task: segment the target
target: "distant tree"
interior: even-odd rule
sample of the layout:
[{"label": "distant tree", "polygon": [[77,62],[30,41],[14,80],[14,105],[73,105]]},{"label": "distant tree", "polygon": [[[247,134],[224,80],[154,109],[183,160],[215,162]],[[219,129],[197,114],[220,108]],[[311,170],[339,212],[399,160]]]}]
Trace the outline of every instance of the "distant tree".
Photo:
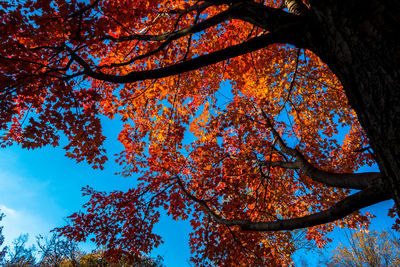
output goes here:
[{"label": "distant tree", "polygon": [[7,256],[5,261],[4,262],[4,266],[31,266],[35,265],[36,260],[34,254],[34,253],[36,249],[34,245],[30,247],[26,247],[26,244],[28,240],[28,234],[21,234],[20,236],[13,241],[13,246],[8,248],[7,249]]},{"label": "distant tree", "polygon": [[83,256],[79,260],[80,266],[90,266],[105,267],[109,266],[118,267],[122,266],[143,267],[159,267],[163,266],[163,259],[160,255],[155,258],[153,258],[146,256],[141,256],[135,257],[124,255],[118,259],[113,262],[109,262],[107,255],[105,255],[106,251],[99,249],[101,250],[95,250]]},{"label": "distant tree", "polygon": [[[163,266],[163,259],[160,255],[154,258],[147,256],[132,256],[128,254],[122,254],[120,258],[111,258],[106,255],[107,251],[100,249],[95,250],[89,253],[85,253],[80,250],[77,243],[61,237],[54,233],[48,238],[41,235],[37,236],[36,246],[33,245],[27,248],[28,234],[22,234],[13,241],[13,246],[3,248],[2,258],[0,258],[0,265],[6,267],[19,266],[17,267],[30,266],[49,266],[56,267],[60,266],[67,267],[83,266],[110,267],[108,266],[117,267],[127,266],[134,267],[159,267]],[[2,228],[0,228],[0,245],[3,243]],[[1,213],[0,220],[5,216]]]},{"label": "distant tree", "polygon": [[55,267],[62,266],[88,266],[105,267],[112,266],[116,267],[122,266],[145,267],[157,267],[162,266],[163,258],[160,256],[153,258],[146,256],[131,256],[125,253],[118,258],[114,258],[112,263],[105,254],[105,251],[101,249],[94,250],[89,253],[85,253],[80,250],[77,243],[59,236],[55,233],[49,238],[44,237],[41,235],[37,236],[37,251],[40,257],[40,261],[36,264],[39,266],[51,266]]},{"label": "distant tree", "polygon": [[94,266],[103,267],[108,266],[108,261],[104,258],[103,251],[99,250],[95,250],[90,253],[88,253],[82,256],[79,260],[80,264],[84,265],[85,266]]},{"label": "distant tree", "polygon": [[77,243],[60,237],[55,233],[49,238],[46,238],[41,235],[37,236],[37,243],[38,251],[41,257],[38,266],[64,266],[66,261],[71,266],[79,266],[79,259],[83,253],[79,249]]},{"label": "distant tree", "polygon": [[156,258],[144,257],[141,258],[136,264],[136,266],[141,267],[159,267],[163,266],[163,259],[162,257],[158,255]]},{"label": "distant tree", "polygon": [[[7,251],[7,247],[2,247],[4,248],[0,248],[0,265],[3,261]],[[4,242],[4,236],[2,232],[3,228],[3,226],[0,226],[0,247]],[[2,221],[2,219],[3,219],[5,215],[4,214],[0,212],[0,221]]]},{"label": "distant tree", "polygon": [[393,234],[392,232],[383,230],[382,232],[373,231],[367,232],[356,232],[349,236],[348,237],[349,245],[345,246],[341,244],[334,250],[330,259],[326,261],[327,266],[340,266],[347,267],[345,266],[379,267],[383,266],[388,267],[393,267],[400,266],[400,239]]}]

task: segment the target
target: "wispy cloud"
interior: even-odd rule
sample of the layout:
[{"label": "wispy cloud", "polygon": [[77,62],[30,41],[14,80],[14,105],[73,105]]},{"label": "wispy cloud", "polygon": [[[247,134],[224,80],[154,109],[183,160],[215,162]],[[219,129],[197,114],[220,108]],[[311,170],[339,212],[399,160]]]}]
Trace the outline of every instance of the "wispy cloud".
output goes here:
[{"label": "wispy cloud", "polygon": [[23,210],[16,210],[8,207],[4,205],[0,205],[0,209],[5,215],[1,223],[4,226],[3,231],[5,238],[5,245],[11,245],[13,240],[19,236],[20,234],[29,233],[30,237],[30,244],[36,239],[34,237],[40,234],[47,234],[49,230],[51,230],[53,226],[48,222],[39,216],[35,215]]},{"label": "wispy cloud", "polygon": [[18,163],[17,156],[11,153],[6,153],[2,150],[0,153],[0,209],[6,216],[0,223],[4,227],[3,231],[5,238],[5,244],[10,245],[15,238],[24,233],[29,233],[32,238],[30,238],[31,242],[34,240],[34,236],[41,234],[47,235],[50,230],[58,225],[62,219],[62,209],[53,198],[49,189],[49,181],[43,180],[33,177],[22,167]]},{"label": "wispy cloud", "polygon": [[15,215],[16,213],[17,212],[13,209],[7,207],[3,205],[0,205],[0,211],[5,214],[10,215]]}]

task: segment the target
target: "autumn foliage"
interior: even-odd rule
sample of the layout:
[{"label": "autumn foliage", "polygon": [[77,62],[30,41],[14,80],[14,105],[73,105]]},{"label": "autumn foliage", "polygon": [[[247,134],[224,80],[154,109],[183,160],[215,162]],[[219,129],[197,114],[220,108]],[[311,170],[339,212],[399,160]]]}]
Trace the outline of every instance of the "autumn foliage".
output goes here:
[{"label": "autumn foliage", "polygon": [[[77,241],[90,239],[107,248],[106,256],[117,259],[119,255],[148,253],[163,241],[153,230],[162,209],[175,219],[190,220],[193,230],[190,240],[194,263],[199,266],[208,264],[253,266],[257,264],[268,266],[289,264],[294,250],[293,234],[290,230],[308,227],[306,237],[320,247],[328,241],[325,235],[336,226],[355,228],[367,226],[370,215],[356,211],[366,203],[361,202],[343,212],[337,203],[349,204],[353,200],[350,189],[364,190],[376,173],[361,175],[354,174],[361,166],[374,164],[367,138],[347,100],[340,82],[324,63],[311,51],[295,47],[284,34],[272,29],[280,23],[294,21],[299,16],[282,9],[280,0],[245,2],[248,7],[262,5],[277,22],[267,29],[240,17],[242,1],[232,4],[223,4],[228,1],[108,0],[82,1],[51,0],[1,2],[0,54],[0,128],[2,132],[1,146],[17,144],[29,149],[48,145],[59,146],[60,136],[66,136],[64,148],[68,157],[90,163],[95,168],[102,168],[107,159],[101,125],[105,117],[122,120],[124,124],[118,138],[125,148],[116,158],[122,168],[121,175],[138,177],[139,185],[127,191],[99,192],[89,187],[83,191],[90,198],[83,212],[72,214],[69,225],[59,229],[61,233]],[[382,201],[381,196],[373,201]]]},{"label": "autumn foliage", "polygon": [[354,232],[347,235],[347,245],[341,243],[332,251],[329,259],[325,262],[326,266],[392,266],[399,266],[400,262],[400,247],[399,238],[393,232],[382,230],[382,232],[372,231]]}]

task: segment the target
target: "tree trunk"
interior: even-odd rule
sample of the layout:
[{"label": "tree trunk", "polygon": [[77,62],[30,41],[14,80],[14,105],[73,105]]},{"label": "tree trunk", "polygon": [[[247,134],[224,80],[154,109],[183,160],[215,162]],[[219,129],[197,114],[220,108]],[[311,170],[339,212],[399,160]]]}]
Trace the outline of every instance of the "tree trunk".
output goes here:
[{"label": "tree trunk", "polygon": [[341,1],[336,0],[327,0],[323,1],[312,1],[310,15],[311,22],[305,38],[310,50],[314,52],[326,63],[339,79],[344,87],[349,102],[356,112],[361,124],[368,136],[381,172],[390,186],[390,191],[395,201],[399,216],[400,208],[400,49],[399,42],[395,40],[400,36],[400,1],[368,0]]}]

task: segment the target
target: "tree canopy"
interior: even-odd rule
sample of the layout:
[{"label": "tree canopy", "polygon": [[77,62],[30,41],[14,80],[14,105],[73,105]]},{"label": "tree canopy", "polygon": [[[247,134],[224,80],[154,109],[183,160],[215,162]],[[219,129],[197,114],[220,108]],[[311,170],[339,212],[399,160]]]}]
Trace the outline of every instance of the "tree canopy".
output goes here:
[{"label": "tree canopy", "polygon": [[[236,1],[100,0],[84,1],[72,0],[20,1],[1,1],[0,56],[0,124],[2,146],[17,144],[29,149],[50,145],[58,146],[62,135],[66,137],[65,151],[68,157],[102,168],[107,159],[101,123],[103,117],[122,120],[124,125],[118,139],[124,147],[117,159],[125,176],[138,175],[138,186],[127,191],[99,192],[88,186],[83,193],[91,198],[82,212],[72,214],[69,225],[59,229],[62,234],[78,241],[89,239],[107,248],[106,255],[114,259],[124,254],[138,255],[149,252],[163,240],[152,230],[160,215],[159,210],[164,209],[175,219],[190,220],[193,230],[190,241],[194,263],[201,265],[212,263],[219,265],[289,264],[294,247],[292,229],[308,228],[306,237],[322,247],[327,241],[325,234],[337,226],[354,228],[366,226],[371,215],[359,213],[359,209],[392,198],[398,203],[400,142],[396,136],[398,85],[395,78],[398,72],[396,45],[389,36],[398,31],[396,16],[399,4],[394,1],[352,0],[345,3],[336,0],[303,2],[299,0]],[[379,164],[380,172],[356,173],[360,166]]]}]

